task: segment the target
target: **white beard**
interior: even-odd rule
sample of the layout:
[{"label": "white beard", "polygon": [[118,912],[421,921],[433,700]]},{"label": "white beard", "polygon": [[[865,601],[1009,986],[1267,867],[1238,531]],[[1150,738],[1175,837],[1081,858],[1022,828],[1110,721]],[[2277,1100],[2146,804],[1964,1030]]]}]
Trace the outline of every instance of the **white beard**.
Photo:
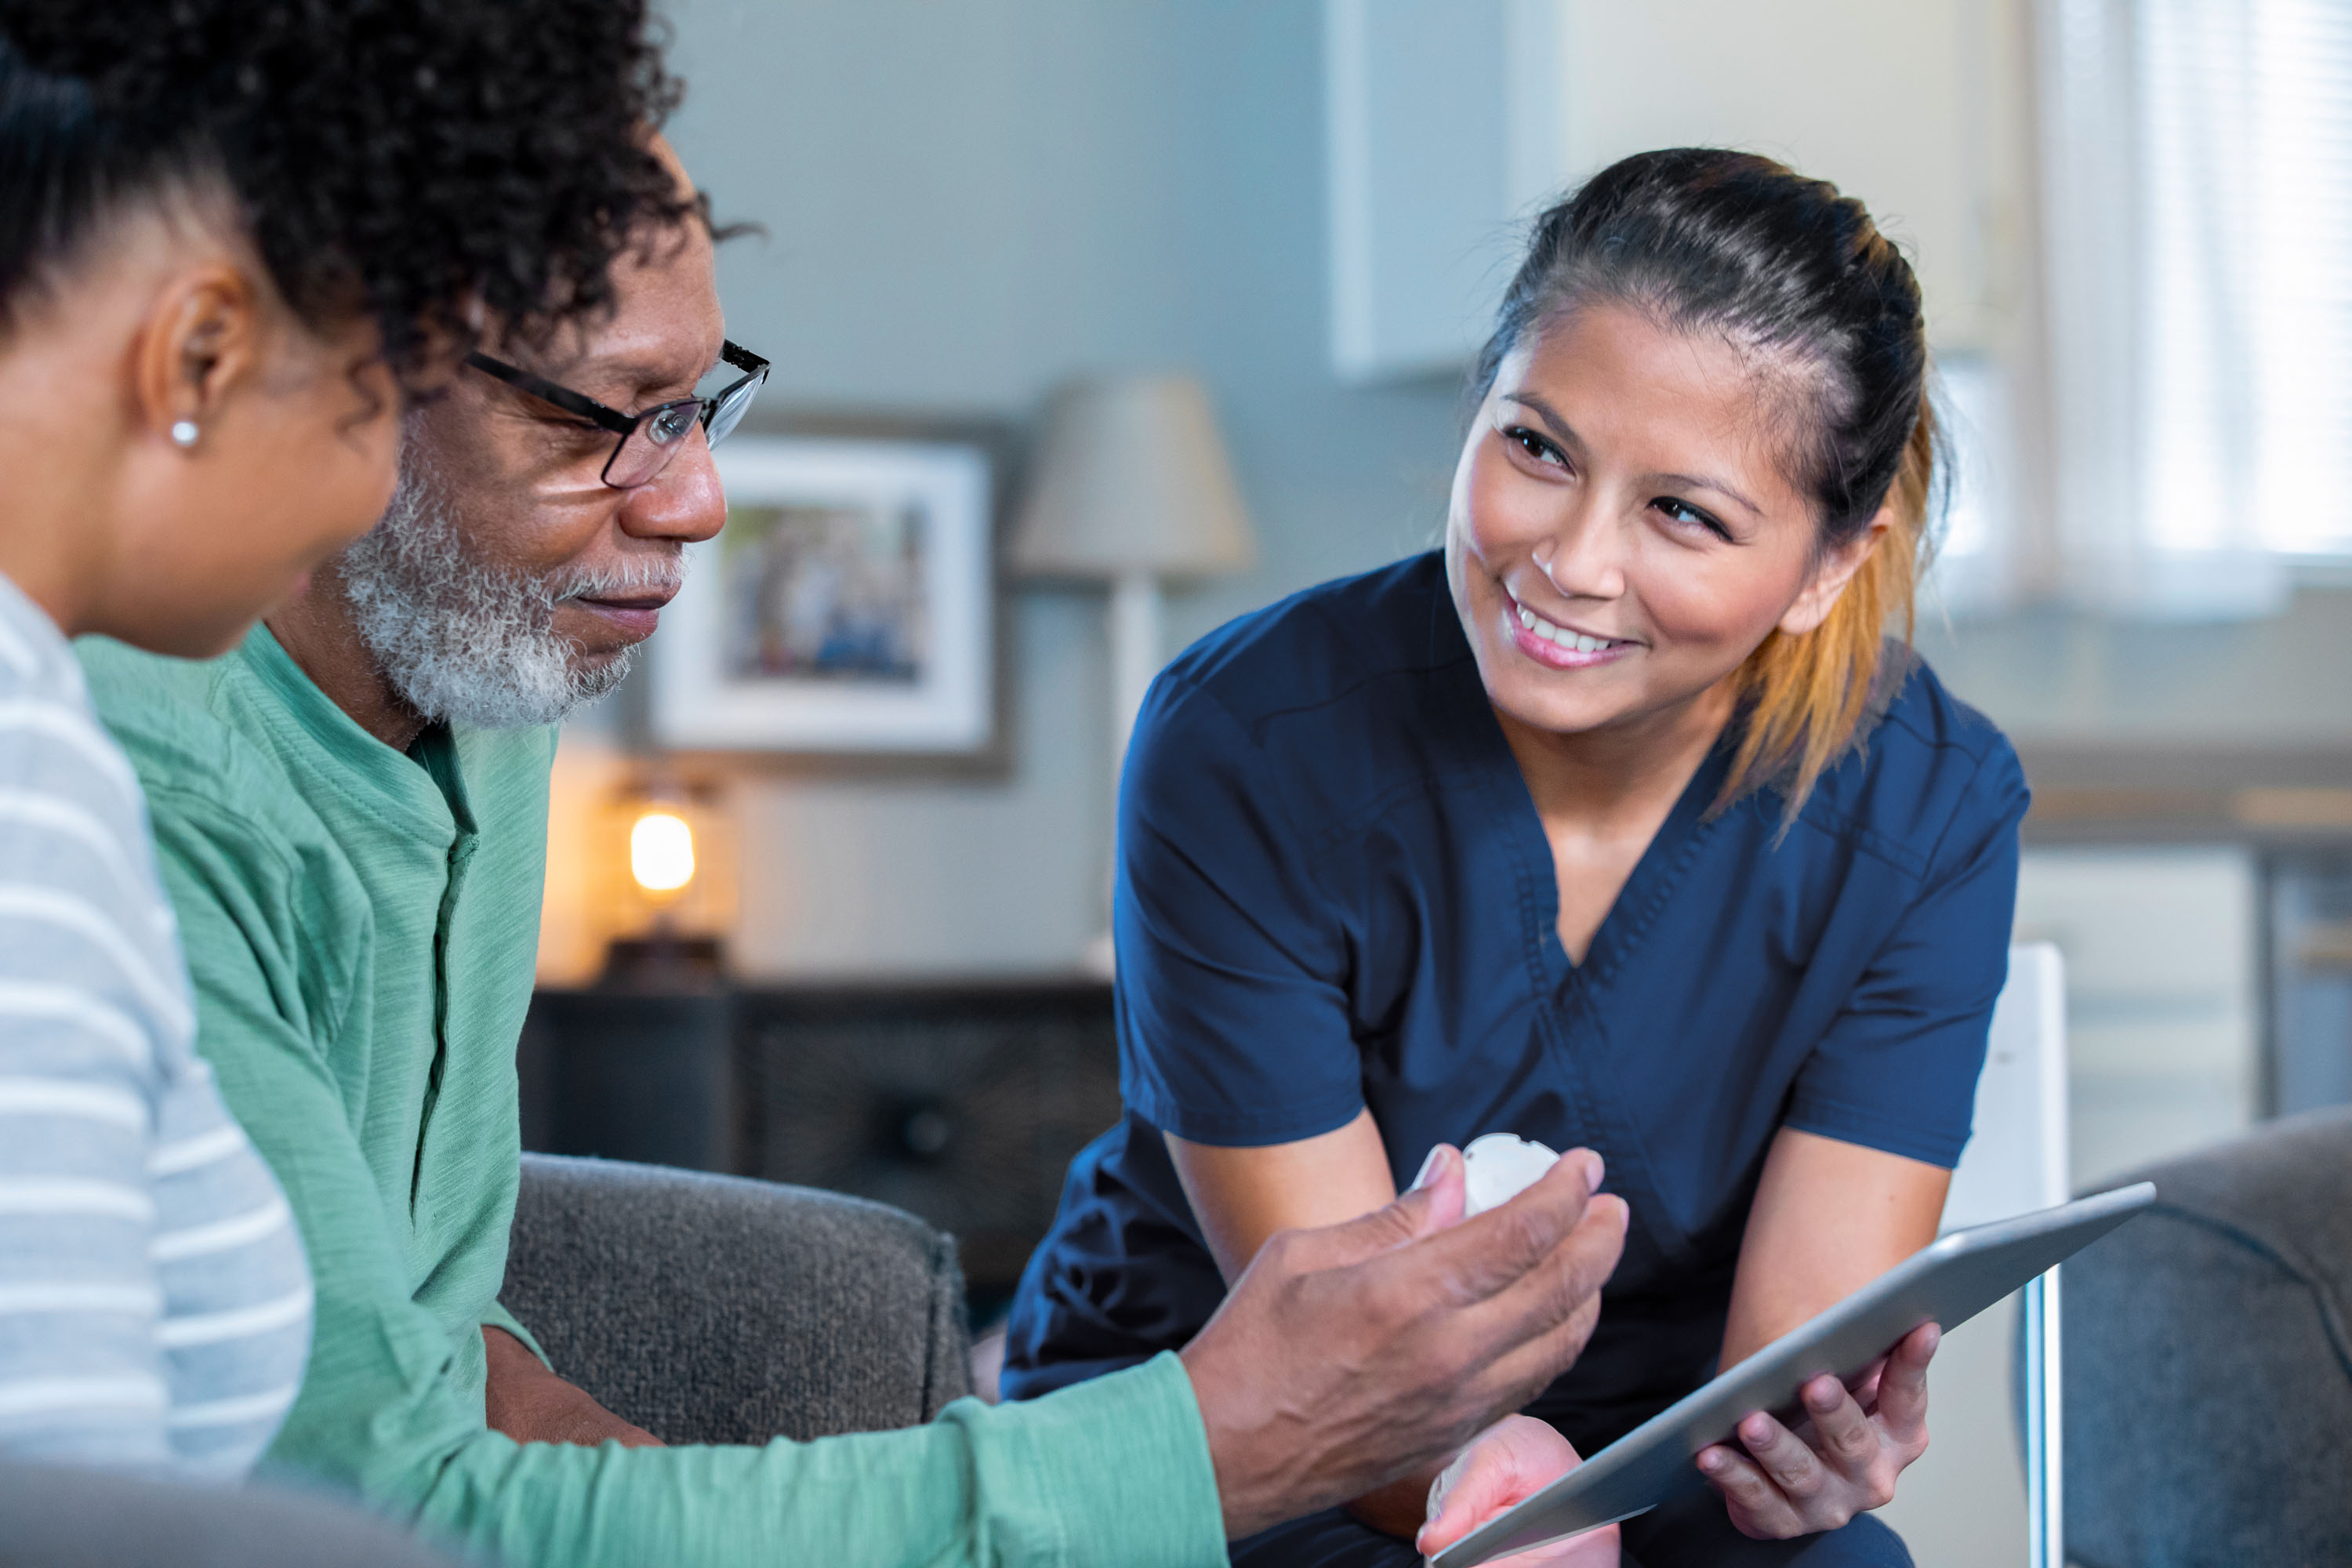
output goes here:
[{"label": "white beard", "polygon": [[553,627],[554,608],[565,599],[620,595],[679,581],[683,552],[646,557],[615,573],[564,572],[532,577],[483,559],[473,550],[457,509],[413,441],[404,450],[399,484],[382,521],[338,559],[338,567],[359,635],[395,691],[425,720],[490,730],[538,726],[560,721],[583,702],[605,695],[621,683],[634,658],[634,647],[593,668],[578,665],[579,647]]}]

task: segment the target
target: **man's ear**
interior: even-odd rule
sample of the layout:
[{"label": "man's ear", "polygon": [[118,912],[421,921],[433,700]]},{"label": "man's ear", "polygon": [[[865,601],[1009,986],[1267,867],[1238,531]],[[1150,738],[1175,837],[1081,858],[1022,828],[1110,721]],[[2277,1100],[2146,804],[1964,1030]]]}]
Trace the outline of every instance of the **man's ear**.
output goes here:
[{"label": "man's ear", "polygon": [[1822,555],[1813,576],[1778,622],[1779,630],[1792,637],[1815,630],[1828,616],[1845,587],[1871,557],[1894,525],[1895,515],[1891,500],[1858,535]]},{"label": "man's ear", "polygon": [[159,293],[133,345],[133,390],[141,423],[153,435],[191,451],[200,447],[206,426],[216,423],[232,395],[250,380],[261,361],[262,300],[254,282],[240,268],[220,261],[209,262],[172,277]]}]

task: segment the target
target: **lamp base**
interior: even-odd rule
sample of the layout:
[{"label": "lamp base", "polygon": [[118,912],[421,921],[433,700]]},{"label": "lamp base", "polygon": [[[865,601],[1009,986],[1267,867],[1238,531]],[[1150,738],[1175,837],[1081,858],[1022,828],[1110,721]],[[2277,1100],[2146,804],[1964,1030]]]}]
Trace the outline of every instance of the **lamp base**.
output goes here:
[{"label": "lamp base", "polygon": [[1092,978],[1108,981],[1115,978],[1115,943],[1111,931],[1104,931],[1088,941],[1080,953],[1079,967],[1082,973]]},{"label": "lamp base", "polygon": [[723,942],[716,936],[654,936],[614,940],[609,945],[599,985],[611,988],[647,991],[696,991],[719,988],[727,980]]}]

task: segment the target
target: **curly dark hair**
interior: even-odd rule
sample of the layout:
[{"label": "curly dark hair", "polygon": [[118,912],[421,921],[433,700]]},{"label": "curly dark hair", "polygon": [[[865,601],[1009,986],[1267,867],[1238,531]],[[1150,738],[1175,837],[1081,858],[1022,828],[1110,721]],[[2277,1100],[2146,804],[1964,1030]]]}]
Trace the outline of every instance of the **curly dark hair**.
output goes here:
[{"label": "curly dark hair", "polygon": [[123,205],[180,190],[230,194],[270,276],[291,309],[314,328],[364,314],[380,327],[384,357],[406,377],[438,342],[471,343],[473,313],[526,338],[610,305],[609,263],[645,223],[678,221],[699,209],[646,142],[679,99],[644,0],[0,0],[0,330]]}]

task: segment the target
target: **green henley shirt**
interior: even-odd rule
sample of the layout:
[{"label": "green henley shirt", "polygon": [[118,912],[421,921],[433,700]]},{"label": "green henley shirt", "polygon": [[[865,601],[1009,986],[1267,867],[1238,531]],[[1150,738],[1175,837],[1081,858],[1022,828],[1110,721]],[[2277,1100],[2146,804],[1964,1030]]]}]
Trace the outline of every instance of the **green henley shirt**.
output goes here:
[{"label": "green henley shirt", "polygon": [[383,744],[331,703],[262,627],[211,662],[167,660],[94,638],[79,646],[95,703],[138,767],[199,1002],[198,1049],[215,1067],[223,1096],[285,1185],[317,1280],[317,1326],[302,1393],[261,1468],[344,1488],[428,1532],[488,1550],[515,1568],[651,1564],[1066,1564],[1082,1568],[1223,1563],[1226,1558],[1213,1468],[1188,1377],[1171,1356],[1022,1405],[957,1402],[924,1428],[743,1447],[601,1448],[513,1442],[485,1425],[483,1323],[527,1335],[498,1303],[520,1173],[516,1040],[532,985],[554,731],[430,731],[407,755]]}]

